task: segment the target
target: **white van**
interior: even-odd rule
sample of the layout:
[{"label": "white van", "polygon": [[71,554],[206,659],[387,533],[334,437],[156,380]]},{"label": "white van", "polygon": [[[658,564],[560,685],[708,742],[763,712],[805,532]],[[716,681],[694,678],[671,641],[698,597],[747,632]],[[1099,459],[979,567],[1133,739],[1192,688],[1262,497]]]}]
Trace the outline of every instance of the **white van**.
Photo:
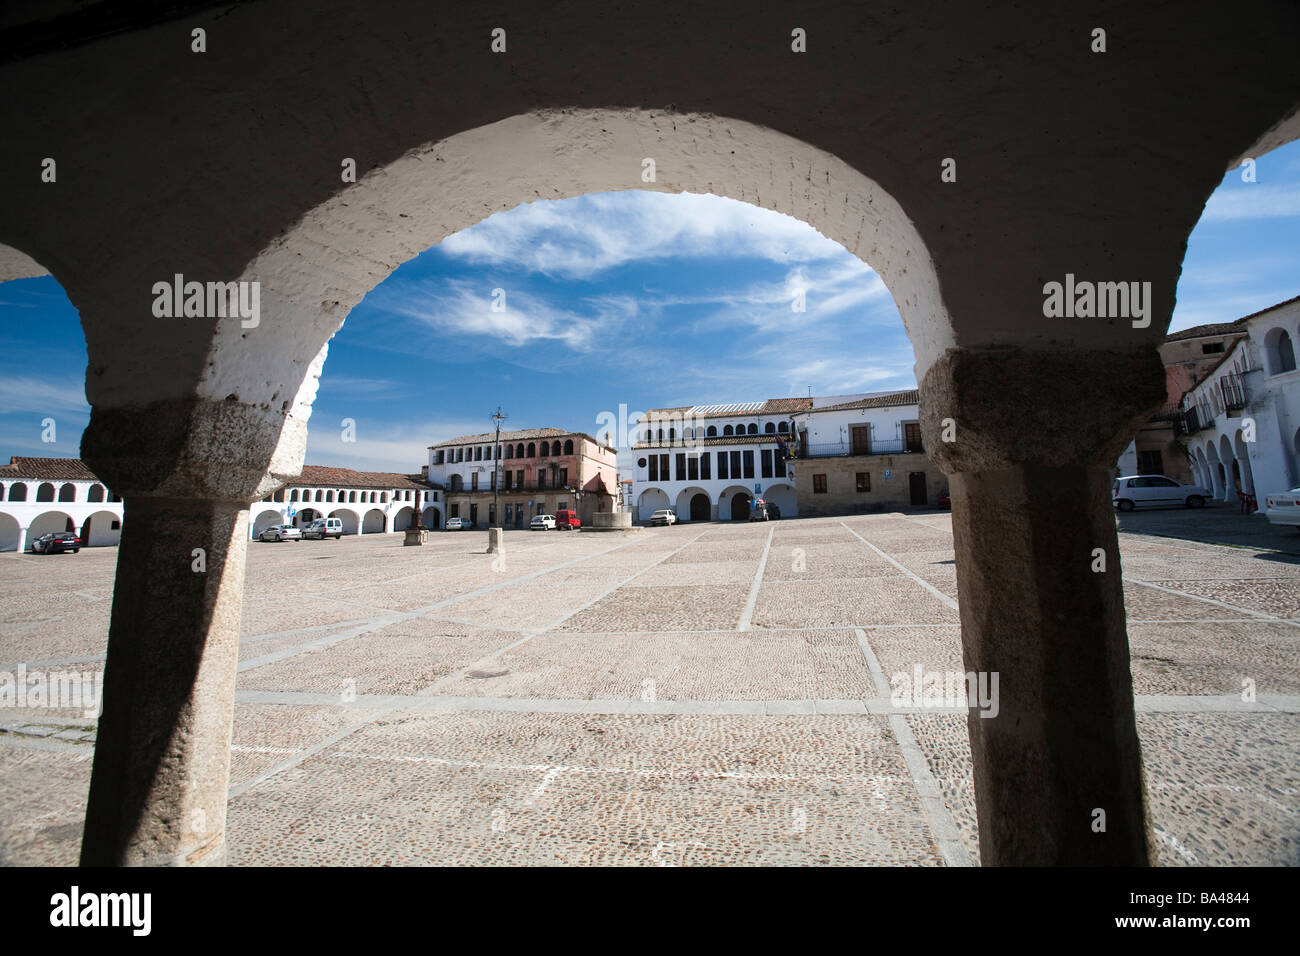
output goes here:
[{"label": "white van", "polygon": [[334,517],[315,519],[302,533],[302,538],[317,538],[322,539],[333,536],[337,541],[343,534],[341,519]]}]

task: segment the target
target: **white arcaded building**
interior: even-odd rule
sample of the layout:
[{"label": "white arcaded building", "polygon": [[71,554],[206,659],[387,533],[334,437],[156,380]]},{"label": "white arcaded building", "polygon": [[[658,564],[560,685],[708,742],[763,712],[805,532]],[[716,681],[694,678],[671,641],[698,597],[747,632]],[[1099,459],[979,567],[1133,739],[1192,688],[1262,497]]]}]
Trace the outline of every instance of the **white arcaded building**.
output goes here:
[{"label": "white arcaded building", "polygon": [[[340,517],[345,534],[399,533],[411,525],[416,507],[421,509],[423,527],[440,528],[443,523],[443,495],[441,487],[415,475],[355,471],[350,469],[305,465],[299,478],[250,507],[250,538],[272,525],[288,523],[302,528],[318,517]],[[123,503],[77,458],[13,457],[8,465],[0,466],[0,551],[27,550],[35,538],[50,532],[77,531],[87,547],[111,546],[119,543],[123,518]]]},{"label": "white arcaded building", "polygon": [[633,446],[632,497],[634,518],[645,521],[657,510],[672,509],[680,521],[747,520],[755,497],[777,505],[783,518],[799,514],[796,470],[809,468],[807,460],[920,453],[920,435],[917,391],[774,399],[758,402],[652,409],[638,425],[639,441]]},{"label": "white arcaded building", "polygon": [[1300,486],[1300,370],[1297,366],[1297,352],[1300,341],[1300,296],[1212,329],[1245,332],[1225,350],[1222,360],[1204,373],[1202,377],[1183,397],[1176,429],[1190,459],[1191,470],[1196,483],[1212,490],[1215,499],[1237,503],[1239,491],[1262,503],[1265,496]]},{"label": "white arcaded building", "polygon": [[421,526],[434,529],[443,527],[442,487],[430,483],[421,476],[378,472],[364,472],[326,466],[304,465],[300,476],[278,491],[250,506],[250,536],[255,537],[272,524],[291,524],[302,529],[320,517],[338,517],[342,522],[344,534],[368,534],[402,532],[411,525],[416,509],[421,509]]},{"label": "white arcaded building", "polygon": [[788,475],[785,449],[795,440],[794,414],[812,406],[810,398],[784,398],[757,402],[651,409],[638,424],[638,440],[633,446],[632,494],[634,520],[648,521],[656,510],[674,509],[679,521],[747,520],[755,495],[778,506],[783,516],[794,516],[798,506],[793,478]]},{"label": "white arcaded building", "polygon": [[78,458],[50,458],[15,456],[8,465],[0,466],[0,551],[26,551],[35,539],[49,532],[77,531],[87,547],[116,545],[120,537],[123,508],[122,498],[112,493]]}]

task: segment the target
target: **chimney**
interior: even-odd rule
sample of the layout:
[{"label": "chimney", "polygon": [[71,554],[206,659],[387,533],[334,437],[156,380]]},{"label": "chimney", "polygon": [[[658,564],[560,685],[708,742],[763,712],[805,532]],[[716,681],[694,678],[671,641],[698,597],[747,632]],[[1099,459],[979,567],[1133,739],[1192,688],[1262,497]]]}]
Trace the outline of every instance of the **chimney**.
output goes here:
[{"label": "chimney", "polygon": [[428,481],[429,466],[426,464],[421,467],[421,476],[423,480]]}]

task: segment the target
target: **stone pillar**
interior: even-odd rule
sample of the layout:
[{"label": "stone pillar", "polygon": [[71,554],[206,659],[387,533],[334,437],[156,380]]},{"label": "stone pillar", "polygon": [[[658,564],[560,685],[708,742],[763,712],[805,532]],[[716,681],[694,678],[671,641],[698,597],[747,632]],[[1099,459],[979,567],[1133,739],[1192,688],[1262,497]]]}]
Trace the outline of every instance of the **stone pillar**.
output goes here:
[{"label": "stone pillar", "polygon": [[1223,502],[1236,502],[1237,498],[1237,489],[1233,471],[1234,456],[1230,455],[1223,459],[1224,477],[1224,485]]},{"label": "stone pillar", "polygon": [[83,441],[83,459],[125,497],[125,511],[119,549],[102,701],[82,846],[81,865],[210,865],[223,863],[232,717],[249,505],[279,483],[266,474],[279,430],[265,415],[238,403],[165,403],[125,412],[95,409]]},{"label": "stone pillar", "polygon": [[1224,477],[1225,471],[1221,469],[1221,463],[1217,458],[1211,459],[1207,457],[1211,480],[1207,487],[1211,490],[1213,498],[1217,500],[1225,500],[1225,488]]},{"label": "stone pillar", "polygon": [[[1119,556],[1110,487],[1114,463],[1135,429],[1164,398],[1163,370],[1156,352],[1036,353],[1006,348],[950,350],[931,367],[921,385],[921,423],[928,453],[950,478],[965,670],[999,675],[995,717],[968,716],[982,860],[985,865],[1144,865],[1154,860],[1134,713]],[[957,426],[950,442],[943,441],[946,418]],[[1105,557],[1105,572],[1095,572],[1097,548]]]},{"label": "stone pillar", "polygon": [[21,554],[25,552],[27,548],[27,538],[28,526],[20,526],[18,536],[17,553]]}]

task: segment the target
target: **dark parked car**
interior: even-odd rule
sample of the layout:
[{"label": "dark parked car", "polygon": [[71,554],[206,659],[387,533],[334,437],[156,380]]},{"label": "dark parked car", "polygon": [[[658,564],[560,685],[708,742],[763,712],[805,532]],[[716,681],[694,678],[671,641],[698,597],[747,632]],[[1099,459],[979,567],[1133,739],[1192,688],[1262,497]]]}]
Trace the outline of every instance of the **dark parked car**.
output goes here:
[{"label": "dark parked car", "polygon": [[781,516],[779,507],[771,503],[767,503],[766,508],[769,520],[779,520]]},{"label": "dark parked car", "polygon": [[62,532],[60,533],[48,533],[36,539],[32,544],[32,552],[46,554],[70,551],[74,553],[80,552],[81,540],[75,532]]},{"label": "dark parked car", "polygon": [[937,500],[938,507],[942,509],[950,509],[951,506],[949,490],[946,489],[939,493]]}]

